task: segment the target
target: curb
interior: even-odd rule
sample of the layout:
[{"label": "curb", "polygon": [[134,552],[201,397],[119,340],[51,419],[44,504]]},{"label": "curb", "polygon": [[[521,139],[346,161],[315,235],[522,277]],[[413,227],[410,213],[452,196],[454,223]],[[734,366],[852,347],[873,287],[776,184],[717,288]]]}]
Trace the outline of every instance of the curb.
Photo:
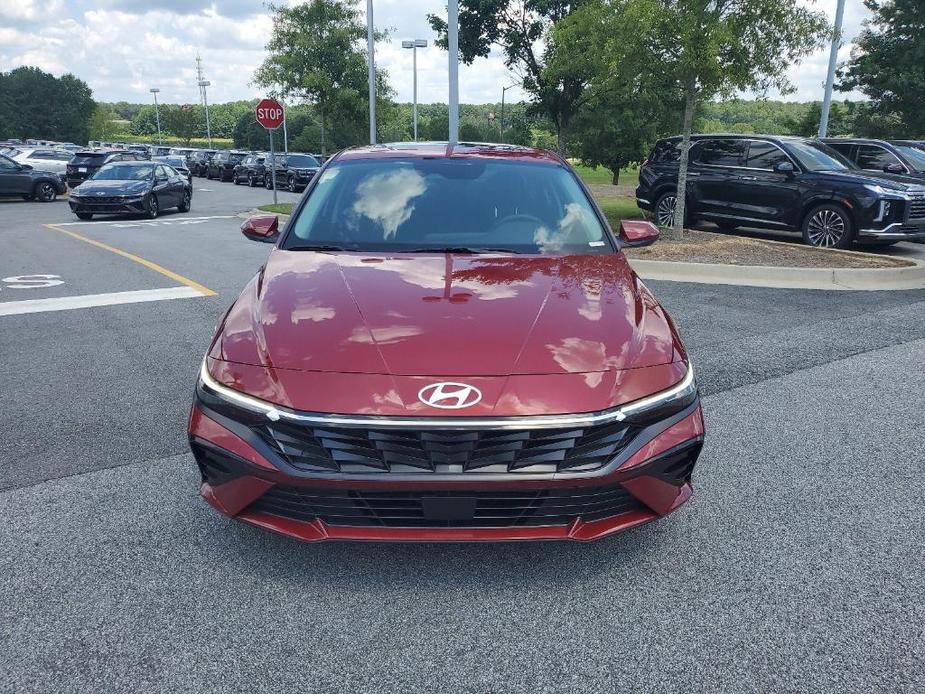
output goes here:
[{"label": "curb", "polygon": [[914,259],[905,259],[914,264],[907,267],[883,268],[805,268],[709,264],[631,259],[630,264],[643,279],[697,283],[776,288],[855,291],[886,291],[925,289],[925,261]]}]

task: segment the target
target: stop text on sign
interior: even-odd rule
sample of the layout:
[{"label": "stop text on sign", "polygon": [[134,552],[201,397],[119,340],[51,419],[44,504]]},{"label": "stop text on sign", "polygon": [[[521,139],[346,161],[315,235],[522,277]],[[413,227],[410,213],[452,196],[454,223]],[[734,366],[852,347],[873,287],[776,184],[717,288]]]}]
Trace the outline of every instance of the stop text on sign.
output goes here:
[{"label": "stop text on sign", "polygon": [[277,128],[283,123],[284,117],[284,110],[281,104],[273,99],[263,99],[257,105],[255,111],[256,119],[259,124],[268,129],[273,129]]}]

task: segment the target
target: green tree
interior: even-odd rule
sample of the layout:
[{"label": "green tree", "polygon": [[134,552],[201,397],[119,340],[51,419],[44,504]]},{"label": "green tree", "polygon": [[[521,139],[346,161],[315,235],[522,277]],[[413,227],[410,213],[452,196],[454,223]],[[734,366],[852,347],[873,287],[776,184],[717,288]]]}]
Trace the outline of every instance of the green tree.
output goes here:
[{"label": "green tree", "polygon": [[897,137],[925,137],[925,61],[925,4],[920,0],[865,0],[865,6],[874,13],[856,40],[850,61],[840,73],[841,79],[838,88],[843,91],[858,89],[869,97],[876,113],[893,125],[888,134]]},{"label": "green tree", "polygon": [[774,86],[784,93],[792,88],[786,77],[786,69],[821,44],[831,35],[826,15],[808,9],[798,0],[600,0],[608,11],[601,13],[601,21],[596,32],[596,49],[606,56],[611,71],[638,71],[643,79],[670,80],[683,98],[682,142],[673,230],[669,235],[680,239],[685,217],[685,199],[690,138],[698,104],[717,95],[729,96],[741,90],[763,92]]},{"label": "green tree", "polygon": [[163,105],[161,111],[162,127],[188,145],[190,141],[200,133],[201,125],[203,119],[201,106],[195,105]]},{"label": "green tree", "polygon": [[90,120],[89,127],[89,139],[101,141],[112,140],[117,130],[114,121],[114,115],[115,115],[108,104],[97,104]]},{"label": "green tree", "polygon": [[[592,60],[579,59],[581,54],[571,50],[569,60],[556,60],[556,55],[561,46],[555,40],[552,30],[556,23],[567,17],[589,0],[461,0],[459,12],[459,55],[463,63],[470,64],[478,57],[487,57],[494,45],[502,50],[506,66],[522,77],[521,84],[554,125],[557,135],[557,150],[565,154],[570,125],[582,102],[591,75],[588,70]],[[440,37],[436,43],[446,49],[446,19],[432,14],[428,18],[432,27]],[[549,69],[554,62],[556,69]]]},{"label": "green tree", "polygon": [[[365,50],[366,28],[359,12],[357,0],[312,0],[295,6],[269,5],[273,15],[273,31],[267,46],[267,57],[255,74],[254,83],[281,96],[303,99],[315,106],[320,132],[319,150],[325,155],[329,144],[328,131],[354,132],[357,124],[339,120],[346,115],[355,118],[366,98],[367,63]],[[387,91],[384,72],[378,72],[380,94]]]},{"label": "green tree", "polygon": [[95,106],[91,91],[86,83],[68,73],[59,78],[34,67],[22,66],[7,73],[0,73],[0,138],[39,138],[82,143],[87,141],[89,125]]}]

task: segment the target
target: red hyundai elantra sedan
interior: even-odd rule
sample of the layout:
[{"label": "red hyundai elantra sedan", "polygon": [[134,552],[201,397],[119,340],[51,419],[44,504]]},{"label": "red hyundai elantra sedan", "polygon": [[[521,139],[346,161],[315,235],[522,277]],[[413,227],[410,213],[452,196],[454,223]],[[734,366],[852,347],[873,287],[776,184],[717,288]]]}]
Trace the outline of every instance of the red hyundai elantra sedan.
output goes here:
[{"label": "red hyundai elantra sedan", "polygon": [[189,422],[190,443],[202,476],[201,495],[223,514],[303,540],[428,541],[594,539],[664,516],[690,498],[692,471],[702,446],[704,426],[693,370],[671,319],[629,266],[620,247],[652,243],[659,232],[648,222],[625,222],[615,235],[574,171],[559,156],[517,146],[427,144],[386,145],[350,150],[335,156],[320,170],[281,234],[275,217],[250,219],[241,229],[248,238],[275,243],[266,262],[222,319],[203,363]]}]

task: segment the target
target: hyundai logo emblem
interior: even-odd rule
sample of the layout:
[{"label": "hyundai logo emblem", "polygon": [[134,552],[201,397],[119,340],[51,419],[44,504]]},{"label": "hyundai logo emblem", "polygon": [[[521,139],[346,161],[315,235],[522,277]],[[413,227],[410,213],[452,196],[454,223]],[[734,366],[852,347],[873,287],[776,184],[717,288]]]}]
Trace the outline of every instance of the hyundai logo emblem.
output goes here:
[{"label": "hyundai logo emblem", "polygon": [[432,407],[442,409],[461,409],[473,406],[482,400],[482,394],[480,390],[470,384],[451,382],[441,382],[424,387],[418,392],[418,397],[421,402]]}]

